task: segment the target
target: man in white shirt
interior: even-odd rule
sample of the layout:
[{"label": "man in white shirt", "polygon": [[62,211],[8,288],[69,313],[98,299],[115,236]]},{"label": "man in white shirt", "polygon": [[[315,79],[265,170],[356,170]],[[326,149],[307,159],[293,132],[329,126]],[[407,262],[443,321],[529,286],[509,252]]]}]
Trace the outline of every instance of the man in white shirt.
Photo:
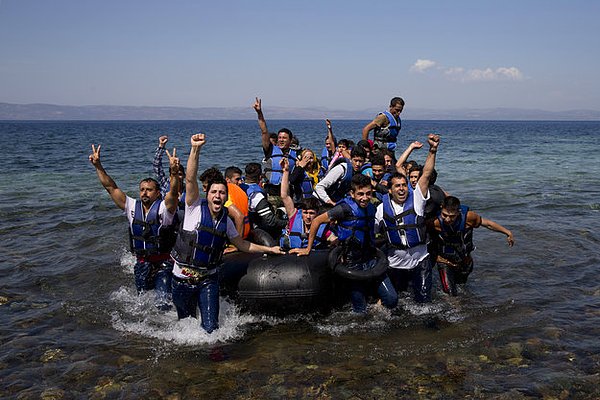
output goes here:
[{"label": "man in white shirt", "polygon": [[399,292],[407,289],[409,282],[413,287],[415,300],[420,303],[431,302],[432,278],[432,266],[427,249],[427,240],[424,216],[425,205],[429,197],[428,185],[434,167],[436,154],[440,139],[438,135],[431,134],[427,137],[430,149],[421,175],[414,190],[410,186],[406,175],[400,172],[394,173],[389,180],[390,193],[384,195],[382,203],[378,206],[376,214],[376,232],[383,233],[387,241],[386,249],[389,265],[388,274],[395,288]]},{"label": "man in white shirt", "polygon": [[197,315],[197,306],[200,310],[201,326],[208,334],[218,329],[219,303],[219,290],[218,273],[222,255],[228,240],[241,251],[261,253],[284,254],[278,246],[270,247],[257,245],[242,239],[230,218],[227,217],[227,210],[224,205],[228,198],[227,183],[222,177],[207,182],[206,199],[200,198],[197,174],[200,149],[206,142],[204,134],[195,134],[190,139],[192,147],[187,163],[185,215],[183,225],[171,254],[174,260],[172,292],[179,319]]},{"label": "man in white shirt", "polygon": [[95,168],[100,181],[118,207],[125,211],[129,224],[131,250],[136,256],[137,261],[134,267],[135,282],[138,292],[155,289],[158,309],[166,310],[170,308],[171,278],[172,265],[169,254],[174,243],[175,234],[172,224],[177,207],[179,178],[177,173],[179,169],[179,159],[167,152],[170,162],[170,166],[173,173],[170,177],[170,189],[163,201],[161,197],[159,183],[152,178],[143,179],[139,185],[140,199],[136,200],[126,195],[106,172],[101,164],[100,155],[100,144],[97,148],[92,144],[92,153],[88,158]]}]

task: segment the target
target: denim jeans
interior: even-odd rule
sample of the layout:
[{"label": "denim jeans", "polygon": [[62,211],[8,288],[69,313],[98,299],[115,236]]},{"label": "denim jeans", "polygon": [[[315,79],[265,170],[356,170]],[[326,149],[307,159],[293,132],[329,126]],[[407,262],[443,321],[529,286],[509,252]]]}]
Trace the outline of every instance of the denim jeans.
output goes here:
[{"label": "denim jeans", "polygon": [[160,308],[169,308],[171,303],[171,281],[173,264],[169,261],[165,261],[158,263],[153,263],[146,261],[141,262],[137,261],[134,267],[135,282],[138,293],[154,289],[156,294],[156,305]]},{"label": "denim jeans", "polygon": [[388,268],[388,274],[395,288],[399,292],[407,290],[409,284],[411,284],[413,288],[414,296],[415,301],[419,303],[427,303],[432,301],[432,265],[429,255],[415,267],[409,270],[394,268]]},{"label": "denim jeans", "polygon": [[189,283],[182,279],[174,278],[172,281],[172,290],[173,302],[177,310],[179,319],[186,318],[191,316],[197,319],[197,308],[200,308],[201,326],[208,334],[219,328],[218,320],[219,312],[219,289],[218,274],[216,273],[206,277],[201,281],[197,283]]},{"label": "denim jeans", "polygon": [[[396,291],[389,278],[385,275],[376,281],[351,281],[350,289],[351,293],[350,294],[353,311],[357,313],[366,313],[367,306],[366,295],[371,292],[376,291],[384,306],[391,309],[395,308],[398,302],[398,296]],[[374,267],[377,262],[377,259],[373,259],[361,265],[356,265],[352,267],[360,266],[365,270]]]}]

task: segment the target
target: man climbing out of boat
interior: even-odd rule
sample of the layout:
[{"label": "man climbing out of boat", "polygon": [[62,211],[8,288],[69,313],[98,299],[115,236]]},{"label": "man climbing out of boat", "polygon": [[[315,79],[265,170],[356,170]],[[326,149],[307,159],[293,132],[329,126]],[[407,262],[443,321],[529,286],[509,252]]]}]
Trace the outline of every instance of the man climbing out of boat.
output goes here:
[{"label": "man climbing out of boat", "polygon": [[120,209],[124,210],[129,222],[130,243],[131,251],[136,255],[136,263],[134,267],[135,284],[139,293],[154,289],[156,293],[156,307],[165,311],[171,307],[171,275],[172,265],[169,255],[175,239],[175,233],[172,225],[177,208],[179,179],[178,180],[179,162],[174,148],[172,155],[167,151],[170,163],[170,188],[163,201],[160,192],[159,182],[152,178],[146,178],[139,183],[140,199],[136,200],[126,195],[104,169],[101,163],[100,154],[100,145],[96,148],[92,144],[92,153],[88,158],[95,168],[98,178],[114,202]]},{"label": "man climbing out of boat", "polygon": [[198,306],[200,310],[201,326],[209,334],[219,327],[218,321],[219,311],[219,293],[218,270],[227,240],[234,244],[240,251],[260,253],[283,254],[279,246],[269,247],[253,244],[241,238],[232,222],[227,216],[227,210],[224,206],[227,196],[227,184],[223,178],[207,182],[206,199],[200,198],[197,175],[200,150],[206,142],[204,134],[191,135],[191,149],[187,164],[185,217],[171,255],[175,262],[173,268],[173,301],[177,309],[178,318],[196,317]]},{"label": "man climbing out of boat", "polygon": [[277,145],[272,144],[262,109],[262,101],[257,97],[253,106],[257,114],[259,127],[261,131],[261,141],[264,154],[264,171],[269,183],[265,184],[265,192],[272,196],[279,196],[282,171],[279,163],[282,158],[289,158],[290,170],[293,170],[297,159],[296,151],[292,150],[290,147],[292,143],[293,134],[289,129],[285,128],[280,129],[277,134]]},{"label": "man climbing out of boat", "polygon": [[333,163],[329,171],[321,181],[319,181],[315,187],[314,194],[321,202],[335,206],[337,202],[347,196],[348,192],[351,188],[351,181],[354,174],[359,174],[362,167],[365,162],[367,156],[365,150],[360,146],[355,146],[350,153],[350,161],[346,158],[340,158]]},{"label": "man climbing out of boat", "polygon": [[475,249],[473,243],[473,229],[483,226],[491,230],[505,234],[509,248],[514,245],[514,238],[511,231],[499,224],[489,219],[483,218],[466,206],[461,204],[459,199],[453,196],[447,196],[442,203],[441,211],[437,218],[431,221],[429,228],[432,235],[437,255],[437,266],[443,291],[453,296],[457,295],[457,284],[464,284],[473,268],[473,260],[470,253]]},{"label": "man climbing out of boat", "polygon": [[369,131],[374,130],[374,144],[377,148],[382,149],[386,148],[392,151],[395,151],[397,138],[401,129],[401,123],[400,114],[403,110],[405,103],[403,99],[399,97],[393,97],[390,102],[389,110],[379,113],[374,120],[367,124],[362,131],[362,140],[368,140]]},{"label": "man climbing out of boat", "polygon": [[307,247],[289,250],[299,256],[308,255],[313,247],[321,224],[326,224],[333,221],[337,223],[338,237],[341,246],[340,257],[335,261],[339,267],[351,272],[347,275],[352,275],[354,271],[366,272],[381,268],[382,273],[372,279],[349,281],[351,290],[351,299],[353,311],[359,313],[365,313],[367,308],[366,295],[371,292],[376,292],[386,308],[394,308],[397,304],[398,296],[386,273],[387,261],[384,255],[375,248],[374,239],[375,207],[371,204],[372,192],[371,179],[364,175],[358,174],[352,177],[350,195],[341,200],[338,204],[327,212],[316,217],[312,222],[309,234]]},{"label": "man climbing out of boat", "polygon": [[436,154],[440,140],[438,135],[428,134],[428,142],[430,147],[423,171],[414,190],[409,184],[406,175],[399,172],[392,174],[389,180],[389,193],[384,195],[381,204],[377,207],[376,220],[376,233],[382,233],[386,240],[385,250],[389,264],[388,274],[395,288],[399,292],[407,290],[408,286],[412,285],[415,300],[419,303],[431,302],[432,278],[432,265],[427,250],[427,236],[424,215],[425,206],[429,196],[429,182],[435,163]]},{"label": "man climbing out of boat", "polygon": [[[281,198],[285,208],[286,213],[289,217],[289,222],[280,239],[280,247],[285,250],[308,247],[308,234],[313,221],[319,213],[320,203],[316,198],[306,198],[301,201],[301,205],[297,209],[289,193],[289,163],[287,159],[282,159],[280,163],[283,173],[281,183]],[[328,224],[323,224],[319,228],[315,237],[314,248],[319,248],[326,247],[328,242],[336,240],[336,238],[329,229]]]}]

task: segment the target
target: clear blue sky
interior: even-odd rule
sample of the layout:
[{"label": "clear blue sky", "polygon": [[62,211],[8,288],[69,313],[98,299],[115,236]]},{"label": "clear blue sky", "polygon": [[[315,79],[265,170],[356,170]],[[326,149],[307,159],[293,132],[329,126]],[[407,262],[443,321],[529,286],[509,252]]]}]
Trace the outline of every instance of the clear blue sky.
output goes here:
[{"label": "clear blue sky", "polygon": [[107,0],[0,0],[0,102],[69,104],[156,105],[200,107],[250,106],[255,96],[262,96],[264,105],[301,107],[314,106],[353,110],[386,106],[391,96],[404,96],[408,107],[441,109],[499,107],[534,108],[555,111],[578,109],[600,110],[600,1],[374,1],[334,0],[275,1]]}]

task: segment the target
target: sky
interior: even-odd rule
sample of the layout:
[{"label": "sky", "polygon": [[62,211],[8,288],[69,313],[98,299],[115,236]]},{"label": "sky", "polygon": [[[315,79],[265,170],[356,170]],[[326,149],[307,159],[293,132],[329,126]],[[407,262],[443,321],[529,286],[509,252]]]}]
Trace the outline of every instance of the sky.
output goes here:
[{"label": "sky", "polygon": [[0,102],[27,104],[169,106],[198,107],[250,107],[257,95],[263,99],[263,106],[310,107],[351,110],[386,107],[393,96],[404,97],[407,108],[441,109],[506,107],[560,111],[579,109],[600,110],[600,1],[505,0],[501,1],[403,1],[305,0],[301,1],[111,0],[0,0]]}]

